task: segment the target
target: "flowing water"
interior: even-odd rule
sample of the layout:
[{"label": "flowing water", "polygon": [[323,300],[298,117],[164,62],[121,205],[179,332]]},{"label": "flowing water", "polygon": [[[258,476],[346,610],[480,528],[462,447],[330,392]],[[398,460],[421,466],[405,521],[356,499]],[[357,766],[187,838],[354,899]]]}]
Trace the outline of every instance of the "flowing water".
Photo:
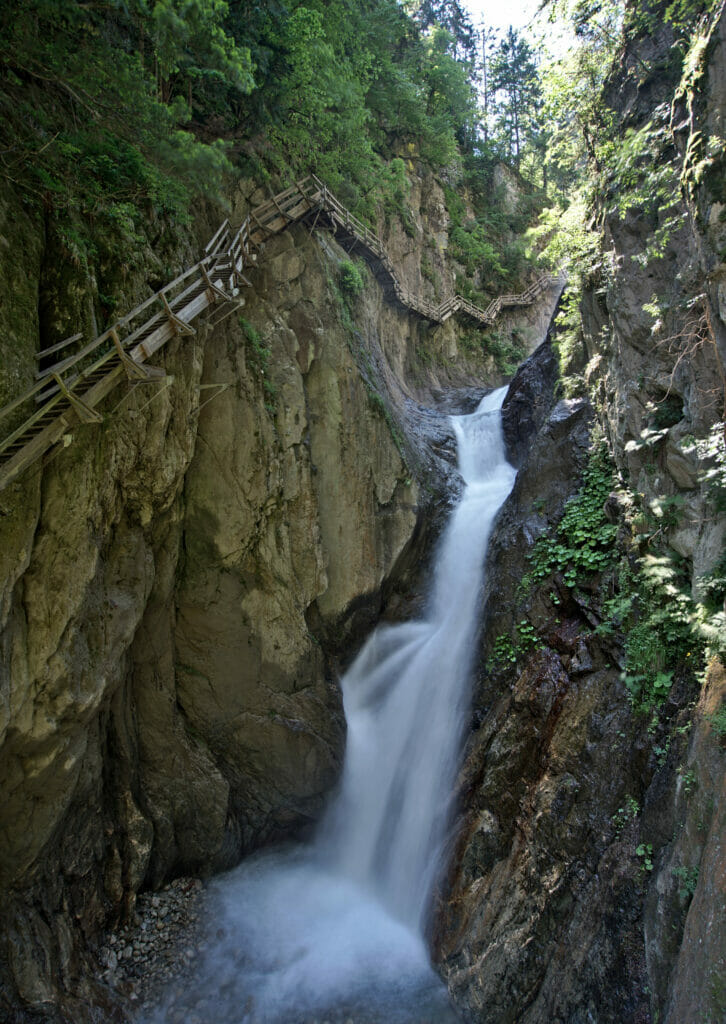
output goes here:
[{"label": "flowing water", "polygon": [[168,1001],[154,1021],[211,1024],[334,1024],[444,1024],[458,1020],[430,963],[423,933],[432,890],[441,866],[453,788],[469,701],[469,678],[477,628],[486,547],[494,517],[511,488],[515,473],[506,461],[500,424],[505,387],[485,397],[474,414],[451,418],[458,442],[459,467],[466,486],[439,545],[427,618],[421,621],[377,627],[341,682],[348,730],[341,788],[310,847],[267,852],[250,859],[215,884],[217,937],[210,942],[192,979]]}]

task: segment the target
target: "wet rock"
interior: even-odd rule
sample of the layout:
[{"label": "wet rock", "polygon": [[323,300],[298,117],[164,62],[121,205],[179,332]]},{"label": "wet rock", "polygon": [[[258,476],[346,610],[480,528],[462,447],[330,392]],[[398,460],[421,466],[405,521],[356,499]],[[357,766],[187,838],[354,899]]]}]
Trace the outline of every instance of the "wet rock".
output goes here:
[{"label": "wet rock", "polygon": [[526,360],[520,365],[511,382],[502,410],[502,423],[509,461],[516,467],[522,466],[528,448],[550,412],[554,398],[554,388],[559,372],[557,358],[549,338]]}]

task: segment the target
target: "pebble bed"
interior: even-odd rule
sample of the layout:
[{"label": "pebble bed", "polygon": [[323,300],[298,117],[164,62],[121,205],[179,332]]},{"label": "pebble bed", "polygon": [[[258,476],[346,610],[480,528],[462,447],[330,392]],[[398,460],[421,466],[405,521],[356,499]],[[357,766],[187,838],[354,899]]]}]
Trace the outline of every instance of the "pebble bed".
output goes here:
[{"label": "pebble bed", "polygon": [[98,951],[99,978],[131,1005],[134,1018],[144,1018],[157,1007],[167,986],[175,979],[188,973],[197,956],[207,921],[205,888],[200,880],[192,878],[179,878],[157,892],[142,893],[138,896],[135,913],[129,922],[110,934]]},{"label": "pebble bed", "polygon": [[[235,985],[229,993],[204,971],[205,947],[225,939],[225,929],[219,926],[219,907],[215,908],[214,890],[208,890],[199,879],[181,877],[159,891],[138,895],[135,912],[127,923],[109,934],[97,952],[98,978],[120,997],[130,1021],[140,1024],[238,1024],[242,1021],[262,1023],[255,1013],[252,997],[245,998]],[[433,992],[431,1005],[420,1004],[420,1013],[399,1015],[403,1007],[396,1005],[391,1016],[367,1007],[338,1005],[318,1014],[303,1011],[276,1020],[276,1024],[394,1024],[455,1024],[459,1019],[451,1007],[442,1003],[440,993]],[[235,953],[240,973],[244,970],[245,950],[241,949]]]}]

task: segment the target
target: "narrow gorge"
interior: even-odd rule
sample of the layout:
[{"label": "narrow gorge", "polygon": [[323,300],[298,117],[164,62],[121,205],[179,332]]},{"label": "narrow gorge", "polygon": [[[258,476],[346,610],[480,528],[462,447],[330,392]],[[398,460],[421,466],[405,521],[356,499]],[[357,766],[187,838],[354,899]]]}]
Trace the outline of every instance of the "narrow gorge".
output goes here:
[{"label": "narrow gorge", "polygon": [[114,5],[12,0],[0,15],[0,277],[0,1022],[20,1024],[280,1024],[719,1024],[726,1019],[726,639],[724,418],[726,350],[726,16],[723,3],[543,4],[564,28],[567,56],[515,29],[478,28],[457,0],[400,6],[395,0],[308,0],[278,6],[172,0]]}]

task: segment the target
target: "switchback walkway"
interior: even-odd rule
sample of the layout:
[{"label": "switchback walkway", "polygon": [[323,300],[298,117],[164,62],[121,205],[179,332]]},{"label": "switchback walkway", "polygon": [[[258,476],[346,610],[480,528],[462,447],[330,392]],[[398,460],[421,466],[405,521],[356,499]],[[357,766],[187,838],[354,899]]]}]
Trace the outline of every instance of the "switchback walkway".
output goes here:
[{"label": "switchback walkway", "polygon": [[[70,443],[73,423],[102,422],[99,404],[124,377],[134,383],[169,381],[164,371],[147,361],[172,338],[196,334],[193,321],[208,312],[213,325],[244,303],[238,294],[242,286],[250,286],[244,270],[254,266],[266,241],[302,219],[329,228],[350,251],[358,245],[389,298],[396,300],[412,313],[435,324],[442,324],[457,312],[486,327],[492,324],[504,307],[528,306],[557,279],[545,274],[523,293],[499,296],[485,310],[456,294],[438,306],[408,292],[400,283],[380,238],[344,207],[314,174],[252,210],[235,232],[226,220],[210,241],[201,260],[86,345],[77,334],[36,354],[39,364],[35,385],[0,411],[0,422],[23,409],[27,414],[23,422],[0,442],[0,490],[57,444]],[[54,356],[59,358],[40,368],[40,364]]]}]

